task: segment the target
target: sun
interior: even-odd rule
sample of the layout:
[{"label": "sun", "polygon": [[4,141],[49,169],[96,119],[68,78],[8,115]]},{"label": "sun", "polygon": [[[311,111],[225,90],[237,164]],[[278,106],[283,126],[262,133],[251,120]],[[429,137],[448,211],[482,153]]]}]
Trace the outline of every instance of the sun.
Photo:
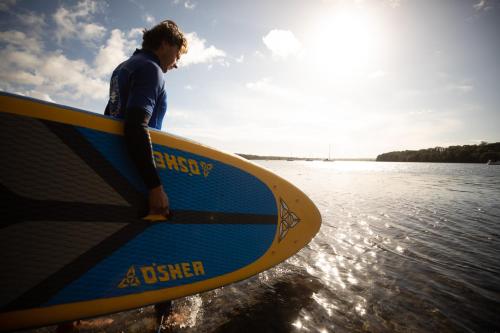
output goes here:
[{"label": "sun", "polygon": [[382,39],[380,26],[375,16],[366,10],[358,9],[341,9],[328,14],[320,16],[315,22],[311,38],[310,50],[316,66],[320,67],[322,71],[346,73],[366,68],[376,62],[380,57],[382,46]]}]

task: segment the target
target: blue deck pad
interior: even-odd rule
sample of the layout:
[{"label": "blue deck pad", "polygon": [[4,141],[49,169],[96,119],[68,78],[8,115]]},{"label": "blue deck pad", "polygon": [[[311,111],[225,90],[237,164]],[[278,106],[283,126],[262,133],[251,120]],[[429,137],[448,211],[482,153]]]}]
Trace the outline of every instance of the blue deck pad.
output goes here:
[{"label": "blue deck pad", "polygon": [[[250,264],[262,256],[272,244],[275,235],[276,225],[218,225],[196,224],[187,225],[160,223],[146,230],[146,231],[97,265],[80,278],[55,295],[46,305],[52,305],[119,296],[183,285],[227,274]],[[168,271],[168,280],[166,275],[159,270]],[[169,263],[175,271],[169,271]]]},{"label": "blue deck pad", "polygon": [[[248,214],[277,215],[276,203],[273,193],[264,183],[254,176],[233,166],[205,157],[155,144],[153,146],[157,169],[169,197],[171,208],[175,210],[188,210]],[[142,192],[147,191],[128,157],[122,136],[120,136],[85,128],[77,128],[95,148],[135,187]]]}]

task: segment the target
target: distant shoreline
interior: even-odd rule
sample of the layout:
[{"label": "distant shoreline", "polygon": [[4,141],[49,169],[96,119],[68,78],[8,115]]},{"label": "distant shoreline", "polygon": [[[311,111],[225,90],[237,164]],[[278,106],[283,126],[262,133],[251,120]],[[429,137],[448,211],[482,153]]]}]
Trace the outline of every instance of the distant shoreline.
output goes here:
[{"label": "distant shoreline", "polygon": [[321,158],[314,158],[298,157],[276,156],[266,156],[247,154],[237,153],[235,154],[239,156],[249,160],[273,160],[296,161],[332,161],[330,162],[337,161],[375,161],[375,158],[337,158],[333,159]]},{"label": "distant shoreline", "polygon": [[492,143],[483,142],[478,145],[450,146],[446,148],[442,147],[439,147],[416,150],[395,151],[378,155],[375,161],[388,162],[421,162],[444,163],[486,163],[489,161],[493,162],[500,161],[500,142]]}]

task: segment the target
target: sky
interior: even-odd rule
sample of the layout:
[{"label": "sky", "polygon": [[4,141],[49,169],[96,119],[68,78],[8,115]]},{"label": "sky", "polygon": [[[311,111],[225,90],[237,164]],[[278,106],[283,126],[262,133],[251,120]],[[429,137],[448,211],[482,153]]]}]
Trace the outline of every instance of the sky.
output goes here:
[{"label": "sky", "polygon": [[229,152],[268,155],[315,157],[328,157],[330,149],[332,158],[373,158],[384,152],[500,141],[500,0],[285,0],[224,1],[210,0],[125,0],[117,1],[71,0],[45,1],[0,0],[0,90],[32,97],[102,114],[108,99],[110,75],[115,67],[130,56],[142,43],[142,31],[165,19],[174,19],[189,40],[189,51],[180,61],[179,68],[166,74],[168,109],[162,130]]}]

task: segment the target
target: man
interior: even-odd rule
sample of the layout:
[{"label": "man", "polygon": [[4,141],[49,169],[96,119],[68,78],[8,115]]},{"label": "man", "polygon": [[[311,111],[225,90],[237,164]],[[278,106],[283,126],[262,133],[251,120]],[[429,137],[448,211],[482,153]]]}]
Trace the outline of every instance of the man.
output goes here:
[{"label": "man", "polygon": [[[142,49],[136,50],[130,58],[119,65],[113,72],[110,84],[110,98],[105,110],[105,114],[117,118],[124,119],[124,133],[127,150],[141,177],[148,189],[149,215],[160,215],[169,216],[169,202],[168,197],[164,190],[155,167],[152,146],[148,127],[160,129],[167,109],[167,96],[164,85],[164,78],[163,74],[172,69],[177,68],[176,63],[187,50],[187,41],[175,22],[169,20],[165,20],[149,30],[145,29],[143,33]],[[171,302],[164,302],[155,306],[160,326],[162,323],[163,315],[171,310]]]},{"label": "man", "polygon": [[160,215],[169,216],[169,202],[168,197],[164,190],[155,167],[152,146],[148,127],[161,129],[162,123],[167,107],[167,96],[164,85],[164,73],[177,67],[176,63],[187,50],[187,41],[175,22],[169,20],[165,20],[149,30],[145,29],[143,33],[142,49],[137,49],[130,58],[119,65],[112,74],[110,85],[110,98],[105,110],[105,114],[117,118],[124,119],[124,133],[127,150],[141,177],[148,189],[149,215]]},{"label": "man", "polygon": [[[167,96],[164,85],[164,78],[163,74],[172,69],[177,68],[176,63],[182,54],[187,53],[187,41],[175,22],[166,19],[150,30],[145,29],[143,33],[142,49],[137,49],[130,58],[122,63],[113,71],[110,84],[110,98],[105,110],[106,115],[124,120],[124,132],[127,149],[141,177],[148,189],[149,215],[160,215],[169,216],[169,202],[156,170],[148,127],[160,129],[167,109]],[[77,331],[81,328],[89,328],[111,324],[114,320],[96,321],[92,322],[79,320],[60,324],[57,328],[57,333],[65,333]],[[164,314],[171,310],[171,301],[155,305],[160,328]]]}]

